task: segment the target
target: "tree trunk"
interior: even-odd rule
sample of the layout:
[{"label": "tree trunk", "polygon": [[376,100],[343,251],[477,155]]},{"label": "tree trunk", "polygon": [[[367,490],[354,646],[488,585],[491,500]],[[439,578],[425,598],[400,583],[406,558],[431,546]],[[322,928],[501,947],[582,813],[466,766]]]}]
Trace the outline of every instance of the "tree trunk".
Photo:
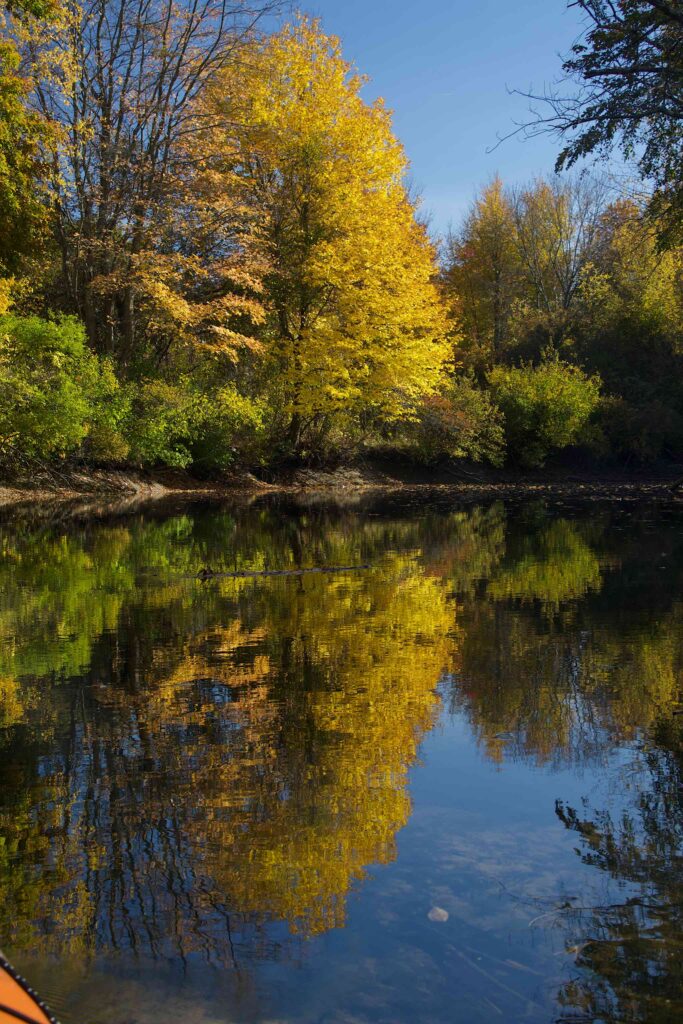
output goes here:
[{"label": "tree trunk", "polygon": [[292,414],[288,431],[288,437],[292,448],[296,453],[299,448],[301,438],[302,420],[300,413],[296,412]]},{"label": "tree trunk", "polygon": [[129,364],[133,359],[135,347],[135,294],[132,285],[127,285],[124,290],[122,305],[122,339],[123,359],[124,363]]}]

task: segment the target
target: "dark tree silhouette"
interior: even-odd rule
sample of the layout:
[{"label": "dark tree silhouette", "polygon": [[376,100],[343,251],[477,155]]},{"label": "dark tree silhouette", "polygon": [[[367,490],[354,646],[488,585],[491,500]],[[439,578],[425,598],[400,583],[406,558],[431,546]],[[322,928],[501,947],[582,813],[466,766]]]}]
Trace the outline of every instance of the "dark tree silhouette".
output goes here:
[{"label": "dark tree silhouette", "polygon": [[568,168],[587,155],[604,156],[615,148],[637,163],[640,172],[653,186],[652,211],[661,219],[661,240],[665,244],[679,243],[683,229],[683,2],[679,0],[572,0],[568,6],[578,8],[586,20],[586,29],[563,62],[564,80],[577,86],[572,92],[558,87],[532,99],[542,101],[537,117],[526,129],[532,134],[547,130],[557,133],[565,142],[556,162],[558,171]]}]

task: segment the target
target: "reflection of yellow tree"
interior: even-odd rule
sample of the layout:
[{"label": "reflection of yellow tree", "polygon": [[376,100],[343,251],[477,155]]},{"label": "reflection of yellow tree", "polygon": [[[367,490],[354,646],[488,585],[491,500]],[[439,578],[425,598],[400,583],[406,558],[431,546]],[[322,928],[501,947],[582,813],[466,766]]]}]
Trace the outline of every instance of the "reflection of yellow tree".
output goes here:
[{"label": "reflection of yellow tree", "polygon": [[449,633],[453,617],[443,584],[414,570],[408,574],[405,560],[396,558],[380,573],[328,582],[312,577],[287,595],[279,610],[278,635],[286,637],[287,652],[279,661],[285,680],[308,678],[311,685],[300,692],[284,693],[277,729],[286,735],[286,758],[282,758],[283,743],[271,742],[273,770],[268,790],[260,789],[261,808],[251,829],[235,831],[218,855],[218,875],[244,911],[270,913],[310,932],[344,923],[346,892],[370,862],[385,863],[393,857],[396,832],[406,823],[409,812],[406,772],[416,756],[419,739],[432,722],[436,702],[435,685],[450,659]]},{"label": "reflection of yellow tree", "polygon": [[[438,679],[449,663],[453,614],[444,583],[424,575],[409,558],[396,556],[381,571],[338,577],[311,576],[294,581],[273,581],[252,589],[249,601],[264,611],[260,627],[247,633],[238,622],[195,636],[174,670],[141,696],[136,718],[148,749],[158,753],[161,739],[166,769],[174,765],[193,802],[191,832],[206,850],[205,870],[230,897],[231,904],[243,913],[277,917],[309,933],[343,923],[348,888],[370,862],[386,862],[393,857],[395,833],[406,823],[409,812],[406,772],[415,758],[420,737],[433,720]],[[228,758],[223,747],[207,744],[203,727],[216,711],[212,689],[218,682],[229,686],[233,696],[223,715],[236,730]],[[169,751],[163,737],[179,713],[179,696],[184,731],[194,730],[198,740]],[[220,595],[244,586],[244,580],[216,584]],[[209,684],[201,697],[201,682]]]},{"label": "reflection of yellow tree", "polygon": [[24,707],[21,696],[20,685],[17,680],[10,677],[0,677],[0,729],[6,729],[22,720],[24,713]]},{"label": "reflection of yellow tree", "polygon": [[76,800],[69,788],[69,779],[63,771],[55,770],[49,778],[43,778],[31,793],[16,794],[9,811],[0,811],[0,920],[5,943],[22,950],[37,951],[57,950],[62,957],[86,955],[92,938],[93,893],[88,890],[87,873],[97,848],[90,845],[94,838],[92,829],[71,827],[77,822]]},{"label": "reflection of yellow tree", "polygon": [[[0,827],[16,841],[0,855],[1,914],[11,944],[34,949],[70,949],[74,954],[99,944],[133,943],[159,952],[165,944],[183,952],[225,948],[219,919],[228,912],[263,922],[276,918],[307,934],[342,923],[348,891],[370,863],[386,863],[394,854],[395,835],[408,818],[407,773],[437,706],[436,685],[452,657],[454,609],[446,582],[425,567],[414,523],[370,523],[368,528],[299,532],[290,548],[324,563],[354,562],[389,549],[377,569],[349,574],[266,579],[220,579],[205,585],[183,577],[172,530],[132,529],[108,569],[128,582],[117,591],[116,623],[89,630],[90,678],[96,686],[52,686],[50,703],[39,695],[45,679],[24,674],[17,698],[29,696],[15,716],[44,755],[42,772],[27,779],[0,811]],[[285,561],[291,557],[283,544],[274,553],[254,545],[239,554],[239,567]],[[192,535],[183,537],[189,569],[216,562]],[[68,675],[53,646],[54,617],[48,616],[41,665],[56,664]],[[88,593],[78,573],[89,573],[73,552],[78,588]],[[22,650],[16,651],[13,665],[34,664]],[[81,672],[85,649],[73,661],[72,671]]]}]

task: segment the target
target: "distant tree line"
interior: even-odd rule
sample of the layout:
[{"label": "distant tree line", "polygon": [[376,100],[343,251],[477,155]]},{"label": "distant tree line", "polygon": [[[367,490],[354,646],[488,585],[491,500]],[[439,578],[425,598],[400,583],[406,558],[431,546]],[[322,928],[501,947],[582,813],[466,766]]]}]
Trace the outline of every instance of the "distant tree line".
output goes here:
[{"label": "distant tree line", "polygon": [[605,186],[586,176],[536,181],[522,189],[506,189],[498,178],[482,190],[462,226],[448,239],[442,289],[454,308],[463,333],[458,351],[462,369],[452,380],[456,395],[480,386],[500,410],[509,450],[518,460],[540,465],[552,449],[579,442],[594,453],[647,461],[683,451],[683,302],[681,249],[660,249],[654,227],[644,210],[632,200],[614,197]]}]

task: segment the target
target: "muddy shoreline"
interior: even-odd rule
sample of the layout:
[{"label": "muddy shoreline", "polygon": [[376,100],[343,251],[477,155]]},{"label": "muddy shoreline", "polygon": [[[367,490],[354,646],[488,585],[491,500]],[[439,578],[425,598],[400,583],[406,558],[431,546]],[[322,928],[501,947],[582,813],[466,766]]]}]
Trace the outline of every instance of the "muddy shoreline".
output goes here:
[{"label": "muddy shoreline", "polygon": [[683,504],[682,467],[668,467],[650,474],[551,472],[546,475],[496,477],[476,476],[466,471],[456,475],[449,469],[430,472],[409,467],[372,464],[331,469],[296,469],[267,481],[247,472],[204,481],[183,472],[163,471],[156,473],[81,468],[58,472],[53,470],[10,481],[0,481],[0,511],[33,510],[38,514],[51,509],[97,515],[120,512],[132,512],[145,507],[174,505],[202,501],[251,501],[270,495],[303,502],[329,501],[355,505],[366,498],[399,497],[421,500],[438,499],[468,502],[516,499],[543,499],[563,501],[662,501]]}]

